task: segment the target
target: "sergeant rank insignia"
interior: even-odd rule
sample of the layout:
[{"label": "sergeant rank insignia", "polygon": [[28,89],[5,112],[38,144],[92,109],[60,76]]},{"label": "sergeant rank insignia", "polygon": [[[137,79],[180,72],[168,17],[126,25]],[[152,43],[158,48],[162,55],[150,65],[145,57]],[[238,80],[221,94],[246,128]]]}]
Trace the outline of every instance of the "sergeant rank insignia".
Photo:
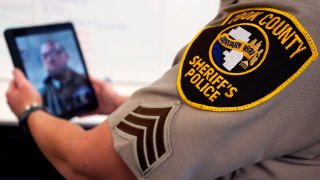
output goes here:
[{"label": "sergeant rank insignia", "polygon": [[290,83],[316,59],[317,55],[317,50],[310,36],[297,19],[290,14],[276,9],[268,8],[252,8],[241,10],[231,13],[221,25],[216,27],[208,27],[202,30],[189,45],[186,49],[180,66],[177,87],[181,98],[187,103],[194,107],[206,110],[215,111],[231,111],[244,110],[258,105],[273,97]]}]

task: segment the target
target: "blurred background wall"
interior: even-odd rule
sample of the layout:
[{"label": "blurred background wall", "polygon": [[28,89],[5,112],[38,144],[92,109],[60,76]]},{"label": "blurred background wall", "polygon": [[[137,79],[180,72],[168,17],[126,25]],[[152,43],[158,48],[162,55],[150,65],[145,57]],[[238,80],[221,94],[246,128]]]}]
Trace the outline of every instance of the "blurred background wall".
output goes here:
[{"label": "blurred background wall", "polygon": [[[0,29],[2,32],[8,28],[65,22],[72,22],[76,30],[89,72],[93,76],[102,79],[106,78],[111,79],[116,89],[120,92],[128,95],[140,87],[147,85],[161,76],[170,66],[177,52],[185,45],[211,20],[216,16],[219,6],[219,0],[137,0],[135,1],[125,0],[24,0],[0,0]],[[12,63],[3,35],[0,35],[0,108],[1,110],[0,121],[7,120],[11,121],[14,117],[8,109],[4,95],[7,87],[7,84],[11,77]]]}]

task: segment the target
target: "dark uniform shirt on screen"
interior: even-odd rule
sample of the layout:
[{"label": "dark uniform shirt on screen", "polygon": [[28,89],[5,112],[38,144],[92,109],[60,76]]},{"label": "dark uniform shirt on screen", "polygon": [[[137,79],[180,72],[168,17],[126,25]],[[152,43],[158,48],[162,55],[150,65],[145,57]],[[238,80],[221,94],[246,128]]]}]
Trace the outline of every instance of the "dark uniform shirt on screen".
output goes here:
[{"label": "dark uniform shirt on screen", "polygon": [[61,83],[61,82],[50,77],[46,78],[44,82],[45,86],[42,92],[42,95],[45,106],[49,109],[52,114],[59,115],[63,113],[69,112],[71,110],[80,106],[88,101],[90,95],[88,86],[86,78],[82,75],[75,72],[70,69],[69,76],[65,82]]}]

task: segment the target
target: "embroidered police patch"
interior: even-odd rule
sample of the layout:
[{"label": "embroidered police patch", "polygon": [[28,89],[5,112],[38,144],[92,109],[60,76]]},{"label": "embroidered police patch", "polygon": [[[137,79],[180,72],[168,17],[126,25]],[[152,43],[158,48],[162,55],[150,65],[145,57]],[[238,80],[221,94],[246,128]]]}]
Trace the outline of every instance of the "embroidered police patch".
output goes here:
[{"label": "embroidered police patch", "polygon": [[187,47],[181,62],[177,84],[178,91],[182,99],[191,106],[206,110],[217,111],[231,111],[244,110],[258,105],[274,96],[292,81],[315,60],[318,54],[312,39],[304,28],[295,17],[288,13],[276,9],[268,8],[252,8],[241,10],[231,13],[221,25],[217,27],[208,27],[201,31],[193,41]]}]

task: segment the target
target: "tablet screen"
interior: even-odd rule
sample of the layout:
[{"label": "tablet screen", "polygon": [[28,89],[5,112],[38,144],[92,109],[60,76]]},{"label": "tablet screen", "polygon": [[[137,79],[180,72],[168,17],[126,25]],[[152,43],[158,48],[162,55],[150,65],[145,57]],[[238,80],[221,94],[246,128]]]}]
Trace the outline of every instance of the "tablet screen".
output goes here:
[{"label": "tablet screen", "polygon": [[38,27],[33,30],[29,28],[22,33],[20,28],[19,32],[16,31],[11,37],[14,41],[14,45],[19,56],[19,58],[13,57],[15,62],[14,64],[22,69],[29,80],[38,90],[42,96],[44,104],[52,114],[62,117],[71,117],[85,112],[91,110],[96,107],[96,98],[91,85],[88,79],[87,70],[80,49],[79,44],[76,38],[73,28],[59,28],[54,30],[49,26],[40,30]]}]

